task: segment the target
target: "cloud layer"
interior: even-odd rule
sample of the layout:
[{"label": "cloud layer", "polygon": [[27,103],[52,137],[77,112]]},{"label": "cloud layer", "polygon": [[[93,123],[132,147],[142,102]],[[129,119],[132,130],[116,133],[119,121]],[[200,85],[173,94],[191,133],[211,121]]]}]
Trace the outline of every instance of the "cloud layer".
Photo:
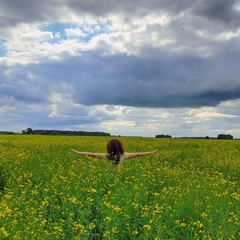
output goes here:
[{"label": "cloud layer", "polygon": [[240,45],[240,1],[228,0],[198,1],[182,0],[177,2],[172,0],[126,1],[91,1],[42,1],[4,1],[0,3],[1,14],[0,27],[0,108],[2,130],[21,131],[24,127],[108,131],[114,134],[153,136],[160,133],[176,135],[207,135],[227,132],[240,137],[239,113],[240,83],[239,79]]}]

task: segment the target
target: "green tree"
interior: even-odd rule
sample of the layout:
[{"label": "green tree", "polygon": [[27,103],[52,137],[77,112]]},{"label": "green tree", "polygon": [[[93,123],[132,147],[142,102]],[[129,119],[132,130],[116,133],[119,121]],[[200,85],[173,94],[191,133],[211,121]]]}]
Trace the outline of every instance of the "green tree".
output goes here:
[{"label": "green tree", "polygon": [[22,134],[32,134],[33,132],[32,128],[27,128],[27,129],[22,131]]}]

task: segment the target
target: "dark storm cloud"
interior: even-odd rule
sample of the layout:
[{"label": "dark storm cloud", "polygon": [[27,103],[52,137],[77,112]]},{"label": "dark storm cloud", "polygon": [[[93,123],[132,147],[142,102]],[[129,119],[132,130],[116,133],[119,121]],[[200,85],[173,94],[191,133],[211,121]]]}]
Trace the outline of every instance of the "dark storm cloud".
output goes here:
[{"label": "dark storm cloud", "polygon": [[210,0],[212,1],[206,0],[200,0],[202,1],[197,1],[196,5],[194,7],[195,13],[206,17],[210,19],[222,21],[228,23],[232,22],[234,20],[239,20],[239,13],[235,8],[235,3],[239,1],[233,0],[227,0],[229,1],[223,0]]},{"label": "dark storm cloud", "polygon": [[186,7],[192,1],[188,0],[179,1],[177,2],[173,0],[151,0],[147,1],[143,0],[133,1],[121,1],[121,2],[114,0],[93,1],[85,0],[67,0],[59,2],[58,0],[48,1],[44,0],[40,1],[22,0],[23,1],[13,0],[2,0],[0,3],[1,12],[3,16],[0,21],[1,25],[12,25],[21,22],[25,22],[30,23],[30,22],[50,20],[50,18],[57,21],[66,10],[70,10],[78,14],[82,14],[84,13],[93,15],[98,16],[102,16],[107,15],[110,13],[116,13],[120,12],[128,14],[146,13],[157,9],[159,10],[163,10],[167,9],[173,11],[180,11]]},{"label": "dark storm cloud", "polygon": [[[50,88],[51,84],[43,78],[38,70],[36,70],[36,65],[28,66],[24,66],[19,65],[12,67],[6,69],[6,74],[1,73],[0,86],[0,97],[13,97],[14,99],[22,101],[27,103],[38,102],[46,102],[49,91],[50,93]],[[40,74],[40,79],[36,75],[34,78],[32,73],[36,74]]]},{"label": "dark storm cloud", "polygon": [[[27,101],[46,101],[53,91],[59,91],[59,83],[64,83],[74,89],[73,97],[75,102],[86,105],[94,105],[105,104],[120,105],[142,107],[189,107],[214,106],[222,101],[239,98],[240,94],[239,69],[236,63],[240,61],[239,55],[236,52],[235,57],[229,56],[209,59],[191,56],[187,56],[177,57],[163,51],[155,50],[159,58],[152,58],[145,56],[129,56],[125,55],[105,56],[105,57],[95,54],[85,54],[84,56],[71,58],[61,62],[49,64],[43,64],[28,66],[28,70],[32,75],[37,76],[36,86],[34,80],[30,81],[27,76],[21,78],[25,85],[21,85],[21,82],[17,82],[11,86],[14,90],[15,97]],[[7,90],[2,87],[0,89],[2,95]],[[42,88],[42,92],[35,93]],[[15,73],[17,77],[18,71]],[[37,85],[41,82],[41,86]],[[35,99],[32,99],[34,94]]]},{"label": "dark storm cloud", "polygon": [[13,26],[20,23],[24,22],[25,23],[34,23],[38,21],[47,21],[51,19],[58,18],[58,2],[60,1],[37,1],[25,0],[21,1],[15,0],[10,1],[6,0],[2,0],[1,2],[0,0],[0,11],[1,15],[0,22],[0,27],[9,26]]},{"label": "dark storm cloud", "polygon": [[120,2],[115,0],[92,1],[86,0],[70,0],[60,1],[56,0],[48,1],[44,0],[40,1],[22,0],[2,0],[0,3],[1,18],[0,23],[0,27],[12,26],[22,22],[26,23],[30,23],[50,21],[55,22],[61,19],[68,14],[68,11],[71,11],[78,15],[88,14],[99,17],[100,16],[106,16],[110,14],[116,14],[120,13],[124,14],[126,20],[134,15],[138,15],[139,16],[148,14],[151,12],[159,12],[164,11],[168,13],[178,14],[186,10],[192,10],[196,13],[204,17],[211,19],[217,19],[223,21],[229,22],[235,19],[239,19],[239,14],[234,7],[236,0],[210,0],[212,1],[204,0],[200,0],[196,1],[186,0],[177,1],[173,0],[147,0],[149,1],[141,0],[129,1],[125,0]]},{"label": "dark storm cloud", "polygon": [[[89,77],[85,77],[86,73],[79,72],[79,80],[74,82],[77,92],[76,99],[86,105],[103,104],[124,105],[142,107],[187,107],[214,106],[225,100],[240,98],[240,84],[237,79],[238,67],[230,60],[219,60],[215,59],[210,61],[205,59],[187,58],[183,57],[179,59],[168,57],[157,59],[150,59],[121,56],[109,57],[101,60],[101,64],[96,64],[94,68],[89,71]],[[226,82],[228,71],[231,75],[231,79]],[[220,65],[226,65],[221,69],[217,68]],[[93,69],[94,75],[90,74]]]},{"label": "dark storm cloud", "polygon": [[75,0],[71,0],[65,3],[72,9],[77,12],[85,12],[90,13],[94,15],[103,15],[111,13],[116,13],[120,12],[126,14],[126,15],[131,14],[146,14],[153,11],[163,11],[161,10],[172,12],[180,12],[187,7],[188,7],[191,2],[190,0],[174,1],[176,0],[151,0],[147,1],[143,0],[133,1],[124,0],[120,2],[115,0],[93,1],[84,0],[82,1]]}]

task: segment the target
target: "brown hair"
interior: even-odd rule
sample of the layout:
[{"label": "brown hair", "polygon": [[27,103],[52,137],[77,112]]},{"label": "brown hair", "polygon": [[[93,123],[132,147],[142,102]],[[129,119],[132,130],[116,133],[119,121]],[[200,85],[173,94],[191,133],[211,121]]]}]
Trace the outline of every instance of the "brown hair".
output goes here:
[{"label": "brown hair", "polygon": [[108,156],[108,160],[109,160],[115,164],[117,165],[119,163],[120,159],[120,155],[125,153],[124,152],[124,151],[122,143],[118,140],[117,139],[113,139],[108,142],[106,147],[107,149]]}]

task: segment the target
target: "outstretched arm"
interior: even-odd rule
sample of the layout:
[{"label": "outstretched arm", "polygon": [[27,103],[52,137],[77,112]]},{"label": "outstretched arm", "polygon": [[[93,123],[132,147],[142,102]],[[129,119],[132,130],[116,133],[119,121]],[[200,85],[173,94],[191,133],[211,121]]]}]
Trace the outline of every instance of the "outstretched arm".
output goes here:
[{"label": "outstretched arm", "polygon": [[71,151],[79,155],[82,155],[96,158],[101,159],[105,157],[103,156],[107,155],[103,153],[99,153],[85,152],[80,152],[74,149],[71,149]]},{"label": "outstretched arm", "polygon": [[129,153],[127,155],[128,157],[127,158],[129,159],[137,157],[144,156],[148,155],[155,154],[159,151],[158,150],[155,150],[147,152],[143,152]]}]

